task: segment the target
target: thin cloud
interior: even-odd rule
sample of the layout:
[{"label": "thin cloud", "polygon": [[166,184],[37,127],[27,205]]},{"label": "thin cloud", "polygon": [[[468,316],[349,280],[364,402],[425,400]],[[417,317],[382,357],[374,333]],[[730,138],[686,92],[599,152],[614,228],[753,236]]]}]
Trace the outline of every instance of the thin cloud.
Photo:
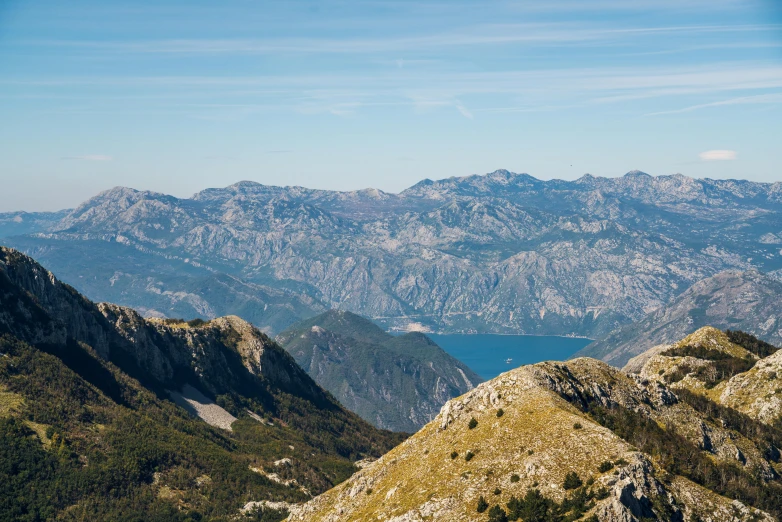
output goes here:
[{"label": "thin cloud", "polygon": [[469,119],[473,119],[474,117],[473,115],[467,108],[460,104],[457,104],[455,107],[463,116]]},{"label": "thin cloud", "polygon": [[711,150],[700,153],[699,156],[702,161],[725,161],[734,160],[738,157],[736,151],[730,150]]},{"label": "thin cloud", "polygon": [[71,156],[60,158],[66,160],[72,160],[91,161],[95,162],[112,161],[113,157],[108,155],[94,154],[89,154],[87,155]]},{"label": "thin cloud", "polygon": [[[406,37],[394,37],[357,39],[341,38],[231,39],[175,39],[114,42],[83,40],[35,40],[24,42],[30,45],[61,48],[67,47],[109,52],[167,54],[266,54],[289,53],[335,54],[364,54],[371,53],[482,45],[528,44],[579,44],[586,41],[614,40],[619,37],[635,38],[644,35],[711,33],[756,33],[762,31],[775,32],[780,30],[780,25],[771,24],[753,25],[693,25],[617,28],[593,27],[576,23],[563,23],[531,24],[487,24],[471,30]],[[404,61],[396,65],[401,68]]]},{"label": "thin cloud", "polygon": [[735,105],[750,104],[775,104],[782,103],[782,93],[773,93],[760,95],[739,97],[712,103],[700,104],[674,110],[658,112],[647,114],[647,116],[674,114],[685,113],[707,108]]}]

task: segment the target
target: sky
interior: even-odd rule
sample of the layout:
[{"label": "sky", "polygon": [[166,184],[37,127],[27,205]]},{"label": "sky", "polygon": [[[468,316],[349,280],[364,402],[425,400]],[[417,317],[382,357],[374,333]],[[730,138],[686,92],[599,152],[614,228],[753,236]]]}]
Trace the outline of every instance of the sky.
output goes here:
[{"label": "sky", "polygon": [[0,0],[0,212],[52,210],[73,207],[100,191],[119,185],[187,197],[204,188],[226,186],[241,180],[339,190],[377,188],[395,193],[421,180],[480,174],[502,168],[543,178],[575,179],[585,174],[614,177],[637,168],[654,175],[678,173],[698,177],[782,181],[782,2],[775,0],[479,0],[157,1]]}]

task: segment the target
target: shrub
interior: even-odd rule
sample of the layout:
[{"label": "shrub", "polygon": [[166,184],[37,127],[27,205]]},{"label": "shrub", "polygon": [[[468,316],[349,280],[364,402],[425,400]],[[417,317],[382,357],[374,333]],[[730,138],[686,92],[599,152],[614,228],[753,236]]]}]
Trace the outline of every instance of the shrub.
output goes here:
[{"label": "shrub", "polygon": [[489,510],[488,517],[488,522],[507,522],[508,520],[507,513],[499,505],[495,505]]},{"label": "shrub", "polygon": [[528,489],[524,497],[518,499],[513,495],[507,504],[509,520],[515,521],[520,519],[526,522],[546,522],[552,519],[552,510],[554,503],[542,495],[538,489]]},{"label": "shrub", "polygon": [[493,490],[494,495],[500,495],[501,493],[501,492],[500,488],[495,488],[494,492]]},{"label": "shrub", "polygon": [[465,455],[465,459],[466,461],[470,461],[475,455],[473,452],[468,450]]},{"label": "shrub", "polygon": [[516,483],[520,481],[520,478],[518,474],[513,474],[510,479],[512,483]]},{"label": "shrub", "polygon": [[765,358],[779,350],[777,347],[758,339],[752,335],[739,330],[734,331],[727,330],[725,332],[731,342],[740,346],[760,357]]},{"label": "shrub", "polygon": [[474,417],[472,417],[468,424],[468,428],[471,430],[478,426],[478,422]]},{"label": "shrub", "polygon": [[608,461],[604,461],[599,465],[598,470],[602,473],[609,472],[612,468],[613,470],[614,465],[612,462]]},{"label": "shrub", "polygon": [[485,496],[480,496],[477,503],[476,510],[478,513],[482,513],[486,511],[488,509],[489,505],[484,497]]},{"label": "shrub", "polygon": [[577,489],[583,485],[583,481],[580,478],[576,472],[570,471],[566,476],[563,485],[564,489],[567,490]]},{"label": "shrub", "polygon": [[454,451],[452,451],[450,455],[450,457],[452,460],[457,458],[458,456],[458,452]]},{"label": "shrub", "polygon": [[578,430],[583,428],[582,424],[579,422],[575,422],[573,426],[574,429]]},{"label": "shrub", "polygon": [[504,411],[501,407],[496,413],[496,415],[498,418],[503,416],[504,415]]}]

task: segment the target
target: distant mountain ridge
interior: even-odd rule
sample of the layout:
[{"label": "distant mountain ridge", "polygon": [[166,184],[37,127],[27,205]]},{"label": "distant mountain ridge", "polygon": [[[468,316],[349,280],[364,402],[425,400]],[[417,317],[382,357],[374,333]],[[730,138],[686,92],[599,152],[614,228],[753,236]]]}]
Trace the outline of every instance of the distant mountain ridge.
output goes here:
[{"label": "distant mountain ridge", "polygon": [[[41,257],[63,278],[97,298],[114,294],[116,281],[126,281],[119,300],[164,316],[197,315],[207,318],[241,300],[246,288],[258,285],[270,296],[249,320],[273,334],[301,319],[337,307],[368,317],[388,328],[403,329],[416,322],[437,332],[571,334],[597,338],[664,305],[699,280],[730,269],[770,272],[782,269],[782,185],[735,180],[694,179],[679,175],[655,177],[635,171],[617,179],[585,176],[574,181],[550,180],[499,170],[486,175],[421,182],[396,195],[374,190],[339,192],[241,182],[226,188],[205,190],[187,199],[123,188],[109,190],[84,203],[56,223],[43,225],[34,233],[5,240],[10,244]],[[172,266],[188,266],[184,271],[227,275],[239,283],[235,288],[220,287],[201,301],[190,297],[193,278],[172,274]],[[75,247],[86,255],[108,252],[118,264],[119,275],[99,270],[91,282],[84,281],[84,268],[64,253]],[[141,255],[154,275],[151,282],[135,264]]]},{"label": "distant mountain ridge", "polygon": [[656,345],[669,344],[684,337],[689,331],[709,325],[724,330],[728,329],[745,331],[773,344],[782,345],[782,283],[765,274],[753,270],[745,272],[735,271],[722,272],[698,282],[668,304],[657,309],[638,322],[623,326],[578,352],[574,357],[585,356],[600,359],[619,367],[624,366],[629,359],[646,351]]},{"label": "distant mountain ridge", "polygon": [[445,402],[472,389],[483,380],[466,366],[449,355],[422,333],[410,333],[396,337],[387,333],[370,321],[349,312],[333,310],[294,325],[277,336],[276,340],[286,349],[317,383],[329,391],[346,407],[377,427],[396,431],[415,432],[436,416]]}]

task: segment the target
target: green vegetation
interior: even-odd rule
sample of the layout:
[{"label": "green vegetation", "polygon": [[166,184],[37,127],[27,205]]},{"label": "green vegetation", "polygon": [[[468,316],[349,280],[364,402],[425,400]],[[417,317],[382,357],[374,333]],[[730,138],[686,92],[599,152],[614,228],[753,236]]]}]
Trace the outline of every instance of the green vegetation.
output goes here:
[{"label": "green vegetation", "polygon": [[488,522],[507,522],[508,518],[506,513],[500,506],[496,505],[490,508],[488,514]]},{"label": "green vegetation", "polygon": [[503,416],[504,414],[504,410],[501,408],[497,410],[496,415],[499,418]]},{"label": "green vegetation", "polygon": [[567,490],[577,489],[583,485],[583,482],[576,472],[572,471],[566,475],[563,485],[564,489]]},{"label": "green vegetation", "polygon": [[520,481],[520,477],[518,474],[515,474],[511,475],[510,481],[513,483],[517,483]]},{"label": "green vegetation", "polygon": [[595,501],[604,498],[608,495],[607,490],[594,491],[580,487],[567,496],[559,503],[546,497],[536,488],[529,488],[522,498],[512,496],[507,504],[507,520],[511,521],[536,522],[568,522],[579,520],[595,505]]},{"label": "green vegetation", "polygon": [[665,379],[670,383],[678,382],[688,374],[693,373],[699,379],[703,381],[706,388],[711,389],[721,382],[741,373],[745,372],[752,368],[756,361],[749,355],[743,358],[733,356],[723,351],[696,346],[685,345],[667,351],[665,355],[673,357],[684,357],[688,356],[709,361],[709,365],[693,368],[684,363]]},{"label": "green vegetation", "polygon": [[457,451],[452,451],[450,455],[450,458],[453,460],[457,458],[458,456],[459,455]]},{"label": "green vegetation", "polygon": [[478,513],[482,513],[486,511],[488,509],[489,505],[484,497],[485,496],[480,496],[477,503],[476,510]]},{"label": "green vegetation", "polygon": [[725,333],[731,342],[740,346],[761,358],[767,357],[775,353],[779,348],[759,339],[748,333],[738,330],[726,330]]},{"label": "green vegetation", "polygon": [[614,468],[614,464],[612,462],[608,461],[604,461],[599,465],[598,469],[600,473],[605,473],[609,471]]},{"label": "green vegetation", "polygon": [[574,429],[578,430],[583,428],[582,424],[579,422],[575,422],[573,426]]},{"label": "green vegetation", "polygon": [[[22,400],[0,422],[0,512],[0,521],[34,521],[58,518],[69,520],[163,521],[230,520],[246,502],[260,499],[301,502],[309,497],[298,488],[272,482],[249,467],[263,468],[281,457],[291,458],[292,466],[274,470],[285,480],[294,480],[318,494],[346,478],[356,470],[351,462],[366,455],[378,456],[401,440],[399,436],[375,430],[339,410],[318,409],[312,402],[270,389],[272,410],[247,397],[235,396],[235,400],[276,419],[273,427],[243,416],[233,424],[233,434],[213,428],[147,389],[112,364],[100,360],[89,347],[70,341],[66,347],[49,346],[38,349],[7,335],[1,335],[0,387]],[[266,510],[255,514],[254,520],[275,521],[284,518],[282,512]],[[42,443],[49,439],[49,449]]]},{"label": "green vegetation", "polygon": [[708,418],[717,421],[726,428],[734,430],[749,439],[759,443],[759,447],[765,448],[764,456],[771,461],[780,463],[780,448],[782,448],[782,418],[778,421],[776,425],[770,426],[759,421],[730,407],[723,406],[702,395],[694,393],[686,389],[676,390],[677,397]]},{"label": "green vegetation", "polygon": [[478,426],[478,422],[474,417],[472,418],[471,418],[468,424],[468,428],[471,430]]},{"label": "green vegetation", "polygon": [[[598,422],[643,452],[651,456],[669,473],[682,476],[713,491],[732,499],[737,499],[751,506],[768,512],[778,518],[782,515],[782,481],[778,475],[767,482],[751,470],[746,470],[732,463],[724,463],[717,461],[672,428],[662,427],[642,414],[620,406],[608,408],[601,405],[597,400],[587,397],[587,413]],[[746,435],[760,445],[768,441],[768,436],[776,440],[777,435],[754,424],[746,423],[747,428],[752,424],[752,429],[746,429]],[[728,418],[732,415],[717,406],[713,411]],[[693,394],[687,394],[696,401],[704,400]],[[712,408],[701,403],[704,408]]]},{"label": "green vegetation", "polygon": [[466,454],[465,455],[465,461],[469,461],[472,460],[475,455],[473,452],[468,450]]}]

